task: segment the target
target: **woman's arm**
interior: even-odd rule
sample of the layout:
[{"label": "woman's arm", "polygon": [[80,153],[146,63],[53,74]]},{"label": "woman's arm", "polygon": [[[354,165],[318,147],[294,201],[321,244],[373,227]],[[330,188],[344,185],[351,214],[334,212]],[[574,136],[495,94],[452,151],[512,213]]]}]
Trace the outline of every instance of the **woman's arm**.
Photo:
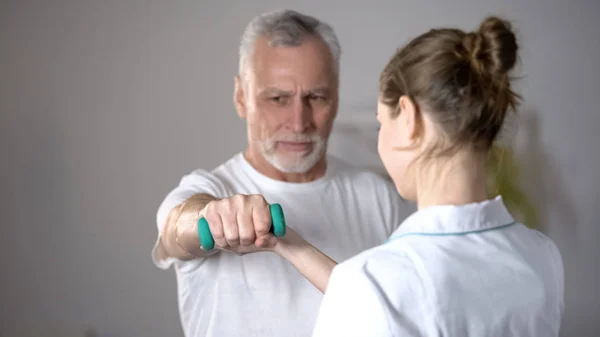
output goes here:
[{"label": "woman's arm", "polygon": [[324,294],[331,274],[337,263],[315,247],[307,242],[292,229],[288,227],[285,236],[280,238],[276,238],[272,236],[268,237],[265,241],[261,242],[261,239],[257,240],[256,245],[264,247],[273,247],[269,249],[289,262],[310,282]]},{"label": "woman's arm", "polygon": [[324,294],[331,274],[337,263],[326,255],[310,244],[304,241],[304,244],[299,246],[282,244],[280,248],[276,250],[276,253],[287,260],[309,281]]}]

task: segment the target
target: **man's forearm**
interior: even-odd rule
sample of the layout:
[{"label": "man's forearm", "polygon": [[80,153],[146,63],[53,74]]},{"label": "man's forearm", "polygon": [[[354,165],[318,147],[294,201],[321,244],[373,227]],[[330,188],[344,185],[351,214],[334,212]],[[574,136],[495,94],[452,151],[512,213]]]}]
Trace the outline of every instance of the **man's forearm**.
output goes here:
[{"label": "man's forearm", "polygon": [[197,231],[197,222],[200,216],[201,210],[210,202],[217,199],[207,194],[196,194],[187,199],[181,204],[171,210],[165,222],[161,237],[162,250],[166,257],[173,257],[182,260],[190,260],[207,256],[212,254],[201,249]]},{"label": "man's forearm", "polygon": [[324,294],[331,274],[337,263],[315,247],[306,242],[302,244],[298,245],[282,245],[274,251],[283,258],[287,260],[309,281]]}]

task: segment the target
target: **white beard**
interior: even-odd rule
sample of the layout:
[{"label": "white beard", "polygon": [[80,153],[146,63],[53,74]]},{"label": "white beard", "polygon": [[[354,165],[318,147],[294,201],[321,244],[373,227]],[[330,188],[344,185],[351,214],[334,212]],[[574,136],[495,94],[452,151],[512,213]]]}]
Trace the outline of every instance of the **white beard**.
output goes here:
[{"label": "white beard", "polygon": [[[315,166],[325,152],[326,148],[326,141],[321,137],[317,135],[298,135],[283,138],[275,137],[259,142],[259,148],[261,153],[267,162],[268,162],[280,171],[286,173],[305,173]],[[288,153],[284,156],[276,152],[276,145],[277,141],[281,141],[312,142],[312,147],[309,153]]]}]

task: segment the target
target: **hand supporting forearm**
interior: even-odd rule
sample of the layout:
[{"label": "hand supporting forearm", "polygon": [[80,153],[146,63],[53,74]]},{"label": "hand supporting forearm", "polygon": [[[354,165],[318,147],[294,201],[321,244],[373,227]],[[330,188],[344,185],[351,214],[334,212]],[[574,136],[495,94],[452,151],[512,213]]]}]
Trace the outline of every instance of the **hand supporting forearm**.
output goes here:
[{"label": "hand supporting forearm", "polygon": [[[279,240],[274,249],[275,253],[287,260],[309,281],[324,294],[331,274],[337,263],[315,247],[302,239],[292,238],[291,241],[287,234],[285,239],[285,237]],[[290,235],[297,236],[297,234],[287,231]]]}]

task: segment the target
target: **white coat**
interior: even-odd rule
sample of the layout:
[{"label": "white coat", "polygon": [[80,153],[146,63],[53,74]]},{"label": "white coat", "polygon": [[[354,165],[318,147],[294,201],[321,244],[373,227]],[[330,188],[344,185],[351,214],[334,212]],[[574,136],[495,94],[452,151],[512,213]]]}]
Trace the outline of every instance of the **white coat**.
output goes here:
[{"label": "white coat", "polygon": [[322,302],[313,337],[355,336],[400,337],[450,336],[455,337],[547,337],[558,336],[563,311],[564,273],[561,256],[555,244],[546,236],[515,221],[506,208],[501,197],[479,203],[457,206],[435,206],[419,210],[404,221],[387,243],[359,254],[335,267]]}]

